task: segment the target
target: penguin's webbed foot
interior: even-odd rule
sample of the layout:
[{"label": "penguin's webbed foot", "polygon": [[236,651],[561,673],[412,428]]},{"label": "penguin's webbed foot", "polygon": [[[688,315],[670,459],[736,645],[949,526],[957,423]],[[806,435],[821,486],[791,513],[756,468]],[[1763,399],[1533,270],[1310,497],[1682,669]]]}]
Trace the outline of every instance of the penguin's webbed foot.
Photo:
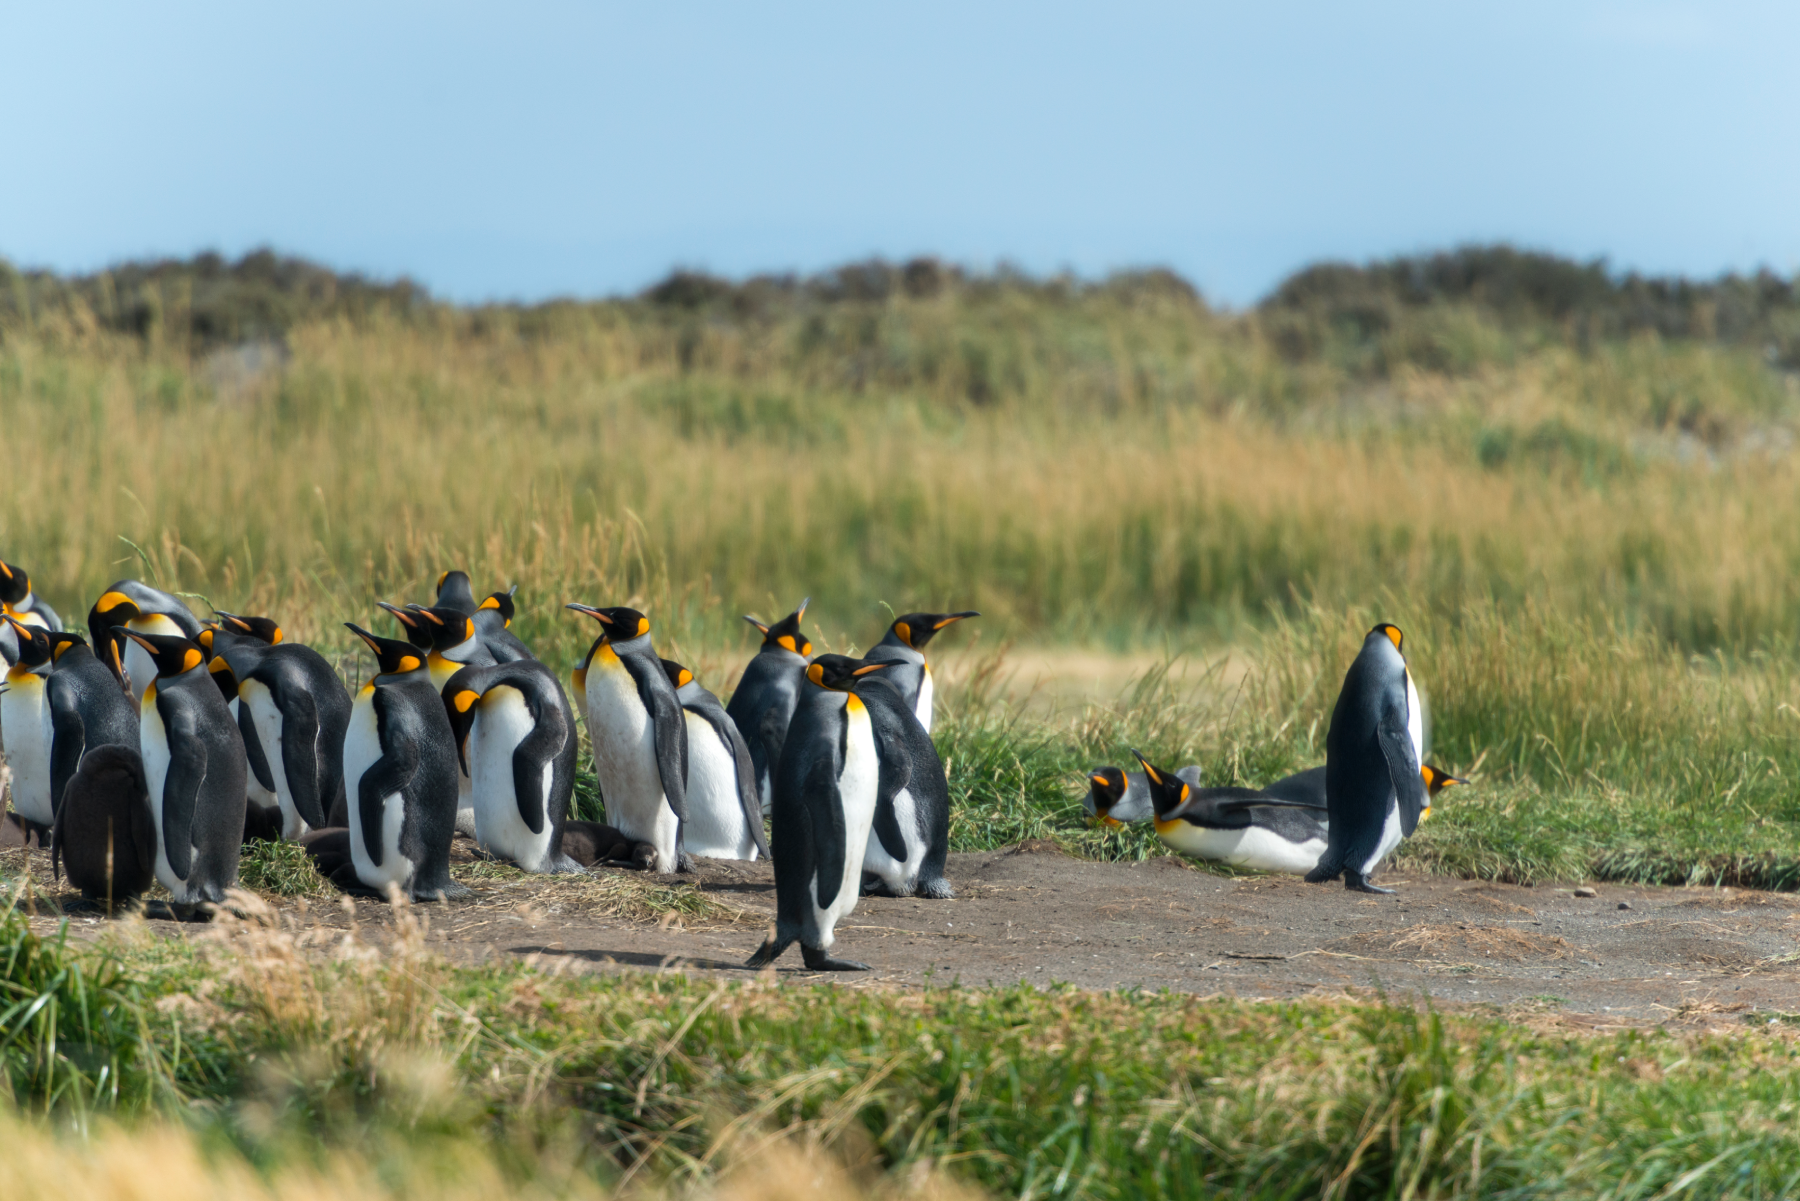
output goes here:
[{"label": "penguin's webbed foot", "polygon": [[934,880],[921,882],[917,891],[918,895],[932,899],[953,899],[955,894],[952,886],[947,879],[940,877]]},{"label": "penguin's webbed foot", "polygon": [[412,899],[417,902],[432,902],[470,899],[475,895],[472,889],[458,881],[450,880],[440,886],[415,892]]},{"label": "penguin's webbed foot", "polygon": [[677,857],[676,872],[681,873],[689,873],[696,870],[697,864],[695,858],[685,851],[681,851]]},{"label": "penguin's webbed foot", "polygon": [[878,875],[869,875],[864,878],[860,895],[867,897],[903,898],[911,896],[910,892],[898,890],[892,887],[887,880]]},{"label": "penguin's webbed foot", "polygon": [[1320,883],[1332,881],[1341,873],[1337,870],[1328,869],[1319,865],[1304,875],[1303,881],[1309,883]]},{"label": "penguin's webbed foot", "polygon": [[1345,870],[1343,874],[1346,890],[1371,894],[1380,894],[1385,895],[1395,893],[1394,889],[1376,886],[1368,882],[1367,878],[1359,873]]},{"label": "penguin's webbed foot", "polygon": [[872,970],[869,965],[856,961],[834,958],[824,949],[807,947],[802,943],[802,952],[805,965],[809,970],[833,972],[864,971]]},{"label": "penguin's webbed foot", "polygon": [[758,969],[771,965],[787,948],[793,940],[770,936],[745,963],[745,968]]}]

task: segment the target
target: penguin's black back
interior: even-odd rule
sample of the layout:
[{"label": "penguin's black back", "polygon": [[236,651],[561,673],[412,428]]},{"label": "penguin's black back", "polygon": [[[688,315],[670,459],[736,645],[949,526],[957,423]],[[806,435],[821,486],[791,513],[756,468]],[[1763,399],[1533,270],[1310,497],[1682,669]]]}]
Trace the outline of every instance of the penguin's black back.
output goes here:
[{"label": "penguin's black back", "polygon": [[[402,678],[377,682],[373,703],[385,758],[389,748],[406,742],[408,753],[417,757],[416,769],[402,792],[405,813],[400,842],[401,850],[416,864],[412,890],[415,897],[429,897],[440,891],[456,892],[449,875],[449,851],[454,834],[459,772],[453,733],[439,693],[421,671]],[[364,822],[369,822],[370,805],[363,805]]]},{"label": "penguin's black back", "polygon": [[301,815],[311,826],[322,827],[343,787],[343,749],[352,714],[353,702],[339,675],[317,651],[305,645],[283,642],[257,652],[248,677],[265,685],[283,715],[283,765]]},{"label": "penguin's black back", "polygon": [[[808,686],[798,699],[772,780],[771,854],[777,885],[777,921],[783,937],[797,937],[815,897],[814,882],[833,885],[843,877],[846,837],[837,784],[843,770],[848,727],[844,694]],[[817,897],[820,905],[828,905],[833,898]]]},{"label": "penguin's black back", "polygon": [[241,733],[222,694],[203,667],[175,678],[158,677],[154,702],[170,743],[172,759],[165,783],[164,838],[179,834],[170,824],[168,794],[180,772],[177,738],[189,736],[204,747],[205,760],[194,796],[189,832],[194,855],[186,878],[195,884],[206,901],[223,902],[223,891],[235,881],[245,825],[248,765]]},{"label": "penguin's black back", "polygon": [[[942,879],[947,856],[950,800],[945,769],[932,741],[901,691],[887,680],[884,673],[859,684],[855,692],[869,708],[881,759],[881,798],[891,798],[904,786],[912,794],[918,825],[917,837],[925,842],[927,850],[918,875],[920,892]],[[894,822],[896,814],[891,804],[879,805],[871,837],[881,837],[891,857],[906,859],[904,846],[895,845],[896,828],[882,834],[883,821]],[[903,777],[904,785],[892,781]]]},{"label": "penguin's black back", "polygon": [[757,782],[771,780],[782,758],[784,746],[802,687],[806,665],[804,657],[780,648],[765,648],[749,661],[726,709],[748,745]]},{"label": "penguin's black back", "polygon": [[[155,832],[141,756],[134,746],[100,745],[86,754],[67,786],[55,826],[52,857],[68,873],[70,882],[91,900],[105,900],[109,895],[116,906],[126,904],[149,889],[154,879]],[[108,877],[109,849],[112,874]]]}]

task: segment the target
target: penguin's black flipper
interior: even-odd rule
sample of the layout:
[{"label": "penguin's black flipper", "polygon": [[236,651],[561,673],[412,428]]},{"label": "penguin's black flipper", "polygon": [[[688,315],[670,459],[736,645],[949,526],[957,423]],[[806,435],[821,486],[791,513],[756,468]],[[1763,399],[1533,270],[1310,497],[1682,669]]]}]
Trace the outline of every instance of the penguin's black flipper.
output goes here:
[{"label": "penguin's black flipper", "polygon": [[563,710],[553,705],[533,705],[533,730],[514,747],[512,761],[515,796],[521,819],[533,835],[543,833],[548,816],[549,797],[545,794],[543,765],[552,760],[567,742],[569,731]]},{"label": "penguin's black flipper", "polygon": [[164,850],[170,868],[177,879],[186,879],[192,870],[194,821],[200,793],[205,781],[208,754],[205,742],[185,726],[190,723],[178,719],[169,723],[167,737],[170,758],[162,794],[163,819],[162,828]]},{"label": "penguin's black flipper", "polygon": [[255,780],[268,793],[277,793],[277,787],[249,706],[240,700],[238,708],[238,727],[245,747],[247,763]]},{"label": "penguin's black flipper", "polygon": [[1328,810],[1326,771],[1323,765],[1293,774],[1272,783],[1263,790],[1267,796],[1283,800],[1299,802],[1320,810]]},{"label": "penguin's black flipper", "polygon": [[836,899],[843,882],[846,857],[847,831],[843,805],[833,762],[821,757],[813,766],[806,793],[810,797],[825,797],[824,803],[809,803],[814,825],[812,855],[817,870],[813,884],[818,909],[829,909]]},{"label": "penguin's black flipper", "polygon": [[46,682],[46,693],[52,726],[51,783],[51,802],[56,814],[52,825],[60,826],[61,803],[69,780],[74,777],[85,749],[86,730],[79,708],[79,697],[66,678],[52,674]]},{"label": "penguin's black flipper", "polygon": [[374,866],[382,866],[385,850],[382,839],[382,829],[386,797],[405,791],[419,768],[419,755],[415,740],[402,738],[387,744],[381,757],[365,771],[359,782],[359,815],[363,830],[366,850]]},{"label": "penguin's black flipper", "polygon": [[759,790],[749,743],[734,721],[716,704],[692,710],[702,716],[714,730],[734,760],[740,802],[755,845],[765,859],[770,857],[770,849],[764,832]]},{"label": "penguin's black flipper", "polygon": [[1302,809],[1318,811],[1324,807],[1302,800],[1293,800],[1265,795],[1223,799],[1215,803],[1215,812],[1220,814],[1233,813],[1257,807]]},{"label": "penguin's black flipper", "polygon": [[299,815],[308,825],[316,828],[325,824],[327,817],[320,799],[320,756],[321,744],[319,715],[313,697],[302,689],[287,689],[283,694],[281,752],[293,802]]},{"label": "penguin's black flipper", "polygon": [[[888,855],[897,862],[905,862],[908,857],[906,841],[900,828],[894,799],[908,786],[912,773],[912,761],[906,750],[905,733],[887,706],[865,703],[871,717],[871,723],[878,750],[879,766],[876,803],[871,829]],[[893,692],[887,681],[878,679],[877,683]]]},{"label": "penguin's black flipper", "polygon": [[1386,760],[1397,800],[1404,834],[1410,838],[1416,828],[1422,812],[1430,803],[1420,766],[1402,713],[1397,723],[1392,713],[1377,727],[1377,737]]}]

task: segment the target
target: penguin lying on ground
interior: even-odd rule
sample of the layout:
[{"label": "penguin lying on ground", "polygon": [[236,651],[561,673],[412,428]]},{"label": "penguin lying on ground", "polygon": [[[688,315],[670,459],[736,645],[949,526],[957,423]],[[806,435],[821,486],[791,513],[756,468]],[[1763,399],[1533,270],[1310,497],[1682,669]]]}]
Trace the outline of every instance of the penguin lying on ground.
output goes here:
[{"label": "penguin lying on ground", "polygon": [[682,708],[687,732],[688,776],[683,843],[689,854],[707,858],[753,860],[768,853],[750,751],[742,735],[714,694],[701,686],[686,667],[667,659],[659,660]]},{"label": "penguin lying on ground", "polygon": [[817,971],[869,970],[866,964],[830,956],[837,922],[854,910],[861,893],[862,872],[880,787],[881,760],[869,707],[855,689],[862,677],[890,668],[888,663],[867,663],[838,655],[822,655],[808,666],[774,780],[772,857],[777,885],[777,920],[767,939],[746,963],[753,969],[771,964],[797,939],[807,968]]},{"label": "penguin lying on ground", "polygon": [[194,907],[223,903],[225,891],[235,882],[245,820],[247,763],[240,733],[220,692],[207,671],[202,648],[182,636],[141,634],[127,629],[126,636],[146,653],[158,673],[147,685],[140,703],[140,749],[157,837],[155,875],[170,893],[178,917],[210,916]]},{"label": "penguin lying on ground", "polygon": [[744,619],[764,634],[762,644],[745,669],[726,709],[749,746],[761,812],[770,813],[772,777],[780,756],[812,648],[800,628],[809,599],[803,599],[796,611],[771,627],[746,614]]},{"label": "penguin lying on ground", "polygon": [[1327,734],[1328,845],[1317,866],[1306,875],[1307,882],[1325,882],[1342,876],[1348,890],[1381,893],[1392,892],[1368,883],[1373,871],[1417,826],[1430,809],[1430,796],[1422,771],[1422,708],[1403,653],[1403,635],[1397,627],[1385,622],[1372,628],[1346,675]]},{"label": "penguin lying on ground", "polygon": [[684,711],[651,643],[649,620],[641,612],[625,607],[602,609],[572,602],[564,607],[596,619],[602,629],[573,678],[576,693],[585,697],[585,713],[597,780],[609,823],[637,844],[633,857],[661,874],[688,869],[684,840],[689,755]]},{"label": "penguin lying on ground", "polygon": [[634,847],[631,841],[614,827],[601,823],[568,819],[564,824],[561,844],[563,853],[585,868],[609,862],[631,862]]},{"label": "penguin lying on ground", "polygon": [[467,897],[471,890],[450,878],[449,857],[456,816],[458,766],[454,736],[439,691],[433,687],[422,655],[407,643],[381,638],[349,622],[345,625],[374,651],[379,671],[356,696],[344,749],[345,784],[349,814],[350,862],[336,866],[328,878],[347,893],[385,898],[393,887],[418,900]]},{"label": "penguin lying on ground", "polygon": [[89,907],[104,905],[108,915],[130,906],[154,883],[158,841],[141,754],[136,747],[106,743],[86,752],[65,790],[56,821],[52,854],[53,873],[66,869],[71,885],[80,890]]},{"label": "penguin lying on ground", "polygon": [[581,866],[562,851],[562,832],[572,792],[579,742],[574,718],[562,686],[551,669],[531,658],[491,666],[463,668],[450,678],[441,694],[463,769],[472,782],[472,812],[477,840],[484,850],[532,872],[576,872]]},{"label": "penguin lying on ground", "polygon": [[1313,870],[1326,846],[1325,812],[1308,801],[1278,799],[1265,790],[1229,787],[1202,788],[1150,764],[1139,752],[1134,752],[1145,772],[1147,790],[1155,813],[1155,828],[1162,842],[1182,855],[1254,869],[1299,874]]},{"label": "penguin lying on ground", "polygon": [[908,613],[896,619],[880,642],[868,652],[867,660],[873,662],[892,662],[896,667],[880,678],[902,696],[927,732],[931,730],[933,719],[934,686],[929,665],[924,654],[924,648],[939,631],[958,621],[980,616],[975,610],[955,613]]},{"label": "penguin lying on ground", "polygon": [[[1108,828],[1119,828],[1129,823],[1151,820],[1154,816],[1144,771],[1127,772],[1115,766],[1104,766],[1091,769],[1088,776],[1089,788],[1083,799],[1084,809],[1094,822]],[[1176,777],[1197,787],[1201,781],[1201,768],[1196,764],[1177,769]]]},{"label": "penguin lying on ground", "polygon": [[120,683],[130,688],[134,701],[140,701],[145,690],[157,674],[152,655],[140,644],[129,641],[120,644],[123,657],[106,653],[102,641],[113,637],[116,629],[151,635],[197,640],[203,627],[180,598],[131,578],[115,582],[97,599],[88,616],[88,633],[97,655],[118,673]]},{"label": "penguin lying on ground", "polygon": [[903,665],[888,659],[885,672],[873,676],[856,691],[869,710],[880,761],[878,797],[863,864],[865,894],[898,897],[921,896],[946,900],[955,894],[943,874],[948,852],[950,802],[946,772],[928,732],[899,690],[889,686],[888,672],[903,670]]}]

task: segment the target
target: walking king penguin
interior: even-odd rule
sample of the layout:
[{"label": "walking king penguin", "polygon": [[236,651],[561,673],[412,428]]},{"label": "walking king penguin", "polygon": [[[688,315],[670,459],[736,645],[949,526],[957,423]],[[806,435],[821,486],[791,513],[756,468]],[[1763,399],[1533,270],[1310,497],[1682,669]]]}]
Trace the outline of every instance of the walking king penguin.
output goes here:
[{"label": "walking king penguin", "polygon": [[715,695],[701,685],[685,666],[664,658],[660,661],[681,705],[686,728],[688,760],[684,846],[690,855],[721,859],[753,860],[768,853],[750,751],[741,733]]},{"label": "walking king penguin", "polygon": [[88,633],[97,656],[119,674],[121,683],[129,687],[134,701],[138,701],[157,672],[151,654],[133,640],[122,643],[123,658],[108,652],[103,643],[114,636],[114,629],[150,635],[197,640],[202,626],[179,597],[128,578],[114,583],[97,599],[88,616]]},{"label": "walking king penguin", "polygon": [[856,691],[869,710],[881,766],[877,802],[863,864],[865,894],[899,897],[920,896],[946,900],[955,894],[943,874],[948,852],[949,796],[946,772],[929,734],[898,690],[890,687],[888,674],[901,666],[889,659],[882,674],[874,675]]},{"label": "walking king penguin", "polygon": [[866,849],[877,806],[881,764],[869,708],[853,689],[862,677],[889,668],[887,663],[867,663],[838,655],[822,655],[808,666],[774,781],[772,857],[777,885],[777,921],[768,938],[746,964],[752,968],[770,965],[793,941],[800,940],[805,967],[818,971],[868,970],[867,965],[830,956],[836,922],[853,911],[860,895]]},{"label": "walking king penguin", "polygon": [[463,668],[451,677],[441,693],[463,768],[472,782],[472,811],[476,838],[485,850],[532,872],[577,872],[581,866],[562,851],[562,833],[572,793],[579,742],[574,718],[566,695],[553,670],[532,658],[492,666]]},{"label": "walking king penguin", "polygon": [[379,672],[356,695],[344,747],[344,771],[351,853],[349,864],[340,864],[329,878],[343,891],[385,898],[393,887],[418,900],[469,896],[469,890],[449,877],[449,853],[454,833],[458,769],[455,737],[438,690],[433,687],[421,652],[406,642],[380,638],[352,623],[345,624],[374,651]]},{"label": "walking king penguin", "polygon": [[1414,830],[1431,805],[1422,769],[1422,708],[1403,653],[1403,634],[1394,624],[1380,623],[1370,631],[1346,675],[1326,736],[1329,843],[1317,866],[1306,875],[1307,882],[1324,882],[1343,876],[1347,890],[1391,893],[1368,882],[1377,865]]},{"label": "walking king penguin", "polygon": [[183,636],[142,634],[127,628],[126,636],[147,655],[157,674],[146,686],[140,704],[140,749],[156,837],[155,876],[170,893],[179,915],[188,916],[193,905],[220,903],[236,877],[245,818],[247,764],[242,739],[225,701],[206,669],[202,648]]},{"label": "walking king penguin", "polygon": [[1152,765],[1134,750],[1145,771],[1147,789],[1155,814],[1155,829],[1165,845],[1185,856],[1261,870],[1302,874],[1315,868],[1328,843],[1324,810],[1304,801],[1278,799],[1265,790],[1230,787],[1202,788]]},{"label": "walking king penguin", "polygon": [[90,906],[103,902],[109,911],[131,904],[154,883],[157,837],[141,755],[135,746],[109,744],[97,746],[82,757],[78,770],[68,783],[56,821],[52,855],[53,871],[62,868]]},{"label": "walking king penguin", "polygon": [[894,620],[884,638],[867,654],[868,661],[891,662],[897,666],[880,678],[899,693],[913,709],[924,729],[929,732],[932,726],[934,686],[930,668],[924,654],[925,647],[940,630],[961,620],[981,616],[977,611],[966,611],[957,613],[908,613]]},{"label": "walking king penguin", "polygon": [[688,777],[688,741],[683,709],[651,643],[649,619],[637,610],[623,607],[601,609],[571,602],[565,607],[590,616],[601,624],[601,632],[573,676],[576,693],[585,697],[585,714],[599,788],[605,805],[608,822],[636,844],[635,857],[663,874],[687,868],[684,834]]},{"label": "walking king penguin", "polygon": [[761,812],[770,813],[772,776],[778,762],[812,648],[800,628],[809,599],[803,599],[796,611],[773,625],[765,625],[749,614],[744,619],[763,633],[762,645],[745,669],[726,709],[749,746]]}]

